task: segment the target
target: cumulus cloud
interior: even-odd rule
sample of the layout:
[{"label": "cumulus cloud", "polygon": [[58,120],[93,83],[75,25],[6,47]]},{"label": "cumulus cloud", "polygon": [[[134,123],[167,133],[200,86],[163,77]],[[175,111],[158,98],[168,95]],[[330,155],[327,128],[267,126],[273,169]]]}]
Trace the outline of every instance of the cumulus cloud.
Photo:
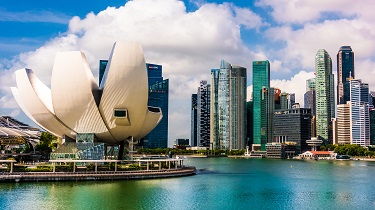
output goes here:
[{"label": "cumulus cloud", "polygon": [[[241,40],[241,27],[251,30],[257,30],[264,25],[260,16],[246,8],[241,8],[229,3],[219,4],[203,4],[195,12],[187,12],[183,2],[175,0],[135,0],[127,2],[124,6],[118,8],[110,7],[96,14],[92,13],[87,14],[85,18],[73,17],[69,22],[69,30],[52,39],[36,50],[23,53],[15,57],[1,74],[0,79],[8,77],[14,70],[26,67],[32,69],[45,84],[49,85],[55,55],[57,51],[76,50],[84,51],[95,76],[98,72],[98,63],[100,59],[108,59],[110,51],[115,41],[122,40],[141,43],[145,54],[146,62],[154,63],[163,65],[163,76],[170,79],[170,108],[169,112],[170,120],[170,143],[177,138],[190,138],[190,98],[191,94],[196,92],[200,80],[210,80],[210,69],[219,67],[221,58],[231,63],[246,66],[251,66],[251,61],[256,59],[263,53],[250,51]],[[9,92],[0,90],[9,98]],[[6,84],[7,89],[12,84]],[[5,103],[0,103],[4,107]]]}]

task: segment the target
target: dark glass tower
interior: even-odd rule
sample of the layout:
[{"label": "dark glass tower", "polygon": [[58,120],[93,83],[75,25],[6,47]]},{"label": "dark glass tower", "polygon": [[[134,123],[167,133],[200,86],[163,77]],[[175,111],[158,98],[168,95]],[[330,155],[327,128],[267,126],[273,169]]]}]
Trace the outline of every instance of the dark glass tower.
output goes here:
[{"label": "dark glass tower", "polygon": [[146,63],[147,73],[148,73],[149,93],[148,105],[155,107],[160,107],[162,111],[163,117],[159,124],[146,136],[144,138],[143,146],[146,148],[168,148],[168,118],[169,86],[169,80],[167,79],[164,80],[162,76],[162,66],[160,65]]},{"label": "dark glass tower", "polygon": [[203,80],[201,81],[200,82],[200,87],[198,88],[197,99],[197,141],[198,145],[197,146],[205,147],[209,147],[210,145],[210,84],[207,84],[207,81]]},{"label": "dark glass tower", "polygon": [[191,139],[190,146],[197,146],[197,107],[198,109],[197,102],[197,94],[192,94],[191,101]]},{"label": "dark glass tower", "polygon": [[346,104],[347,101],[350,101],[350,82],[349,82],[351,78],[355,79],[354,60],[354,53],[351,48],[350,46],[342,46],[339,50],[337,56],[337,104]]}]

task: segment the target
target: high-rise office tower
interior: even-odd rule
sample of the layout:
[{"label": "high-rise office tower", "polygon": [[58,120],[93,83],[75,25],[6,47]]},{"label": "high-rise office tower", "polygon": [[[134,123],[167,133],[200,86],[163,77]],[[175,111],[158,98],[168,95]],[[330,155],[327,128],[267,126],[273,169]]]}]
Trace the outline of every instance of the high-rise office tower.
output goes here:
[{"label": "high-rise office tower", "polygon": [[369,109],[370,109],[368,101],[369,88],[368,84],[362,82],[358,79],[351,79],[350,82],[350,100],[351,122],[351,144],[358,144],[364,147],[370,145],[370,126]]},{"label": "high-rise office tower", "polygon": [[266,150],[265,146],[268,142],[269,143],[273,142],[273,119],[275,107],[274,98],[274,88],[270,87],[264,87],[263,89],[262,87],[261,102],[261,150]]},{"label": "high-rise office tower", "polygon": [[292,106],[296,103],[295,100],[295,93],[289,93],[288,96],[288,109],[292,109]]},{"label": "high-rise office tower", "polygon": [[197,125],[197,108],[198,110],[197,101],[197,94],[192,94],[191,99],[191,139],[190,146],[197,146],[197,130],[198,132]]},{"label": "high-rise office tower", "polygon": [[354,79],[355,77],[354,64],[354,53],[351,48],[350,46],[342,46],[339,50],[337,56],[337,104],[346,104],[346,102],[350,100],[350,79]]},{"label": "high-rise office tower", "polygon": [[198,146],[205,147],[209,147],[210,145],[210,86],[205,80],[201,80],[203,81],[200,81],[200,87],[198,88],[197,99],[197,140]]},{"label": "high-rise office tower", "polygon": [[373,108],[375,105],[375,91],[370,91],[369,96],[369,101],[370,107],[372,105]]},{"label": "high-rise office tower", "polygon": [[146,148],[168,148],[168,124],[169,92],[169,79],[163,79],[162,74],[162,66],[160,65],[146,63],[146,66],[148,74],[149,93],[148,100],[148,106],[160,107],[162,111],[163,117],[159,124],[149,134],[143,138],[143,146]]},{"label": "high-rise office tower", "polygon": [[251,148],[250,146],[253,144],[253,101],[249,101],[246,103],[247,109],[247,145],[245,146],[249,146]]},{"label": "high-rise office tower", "polygon": [[330,144],[332,139],[332,128],[331,119],[334,118],[334,99],[333,84],[332,63],[331,58],[325,49],[320,49],[317,53],[315,59],[316,81],[316,127],[317,137],[321,140],[323,140],[324,144]]},{"label": "high-rise office tower", "polygon": [[288,109],[288,93],[284,92],[282,94],[281,92],[280,101],[280,109]]},{"label": "high-rise office tower", "polygon": [[281,109],[281,90],[278,88],[274,88],[274,101],[275,105],[274,106],[275,110],[280,109]]},{"label": "high-rise office tower", "polygon": [[261,149],[265,150],[265,145],[262,145],[261,138],[261,102],[262,88],[269,88],[270,86],[270,64],[268,60],[264,61],[253,61],[253,130],[254,134],[253,135],[253,149],[258,150],[256,149]]},{"label": "high-rise office tower", "polygon": [[370,109],[369,113],[370,121],[370,145],[375,145],[375,109],[371,108]]},{"label": "high-rise office tower", "polygon": [[211,72],[211,126],[212,130],[211,137],[211,142],[215,148],[226,149],[232,150],[233,149],[244,149],[246,142],[246,85],[246,68],[238,66],[234,66],[223,60],[221,63],[220,69],[212,69]]},{"label": "high-rise office tower", "polygon": [[348,104],[341,104],[337,105],[336,130],[337,143],[340,144],[350,144],[351,142],[351,124],[350,107],[350,103],[346,103]]},{"label": "high-rise office tower", "polygon": [[306,80],[306,92],[304,95],[304,107],[306,108],[310,108],[311,110],[312,115],[315,115],[316,109],[316,95],[315,82],[315,78],[311,78],[311,79]]}]

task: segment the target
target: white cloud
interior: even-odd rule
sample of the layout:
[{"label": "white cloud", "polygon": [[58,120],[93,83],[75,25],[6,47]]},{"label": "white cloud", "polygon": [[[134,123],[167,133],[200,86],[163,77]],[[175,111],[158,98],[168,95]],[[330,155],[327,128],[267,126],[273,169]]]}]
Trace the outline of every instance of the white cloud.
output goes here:
[{"label": "white cloud", "polygon": [[370,0],[353,1],[351,0],[328,0],[330,1],[322,0],[258,0],[256,3],[258,6],[271,8],[271,14],[275,21],[279,23],[303,24],[308,22],[315,21],[326,18],[331,19],[343,19],[362,18],[372,22],[375,18],[373,15],[373,11],[370,5],[372,5],[374,1]]},{"label": "white cloud", "polygon": [[278,80],[278,79],[270,81],[270,86],[276,88],[278,88],[282,91],[280,92],[295,93],[296,103],[299,103],[303,108],[304,104],[304,94],[306,91],[306,80],[310,79],[315,77],[314,72],[312,72],[300,71],[289,80]]}]

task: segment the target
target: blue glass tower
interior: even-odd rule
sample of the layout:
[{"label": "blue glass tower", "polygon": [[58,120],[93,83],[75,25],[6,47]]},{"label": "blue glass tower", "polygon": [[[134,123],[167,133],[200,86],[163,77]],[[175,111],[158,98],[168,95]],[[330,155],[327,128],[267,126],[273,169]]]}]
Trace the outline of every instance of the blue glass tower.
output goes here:
[{"label": "blue glass tower", "polygon": [[144,137],[143,144],[144,148],[168,148],[168,118],[169,86],[169,80],[167,79],[164,80],[162,76],[162,65],[151,64],[147,63],[146,66],[148,75],[149,93],[148,105],[155,107],[160,107],[162,111],[163,117],[159,124],[157,125],[155,129],[151,131],[148,135]]}]

